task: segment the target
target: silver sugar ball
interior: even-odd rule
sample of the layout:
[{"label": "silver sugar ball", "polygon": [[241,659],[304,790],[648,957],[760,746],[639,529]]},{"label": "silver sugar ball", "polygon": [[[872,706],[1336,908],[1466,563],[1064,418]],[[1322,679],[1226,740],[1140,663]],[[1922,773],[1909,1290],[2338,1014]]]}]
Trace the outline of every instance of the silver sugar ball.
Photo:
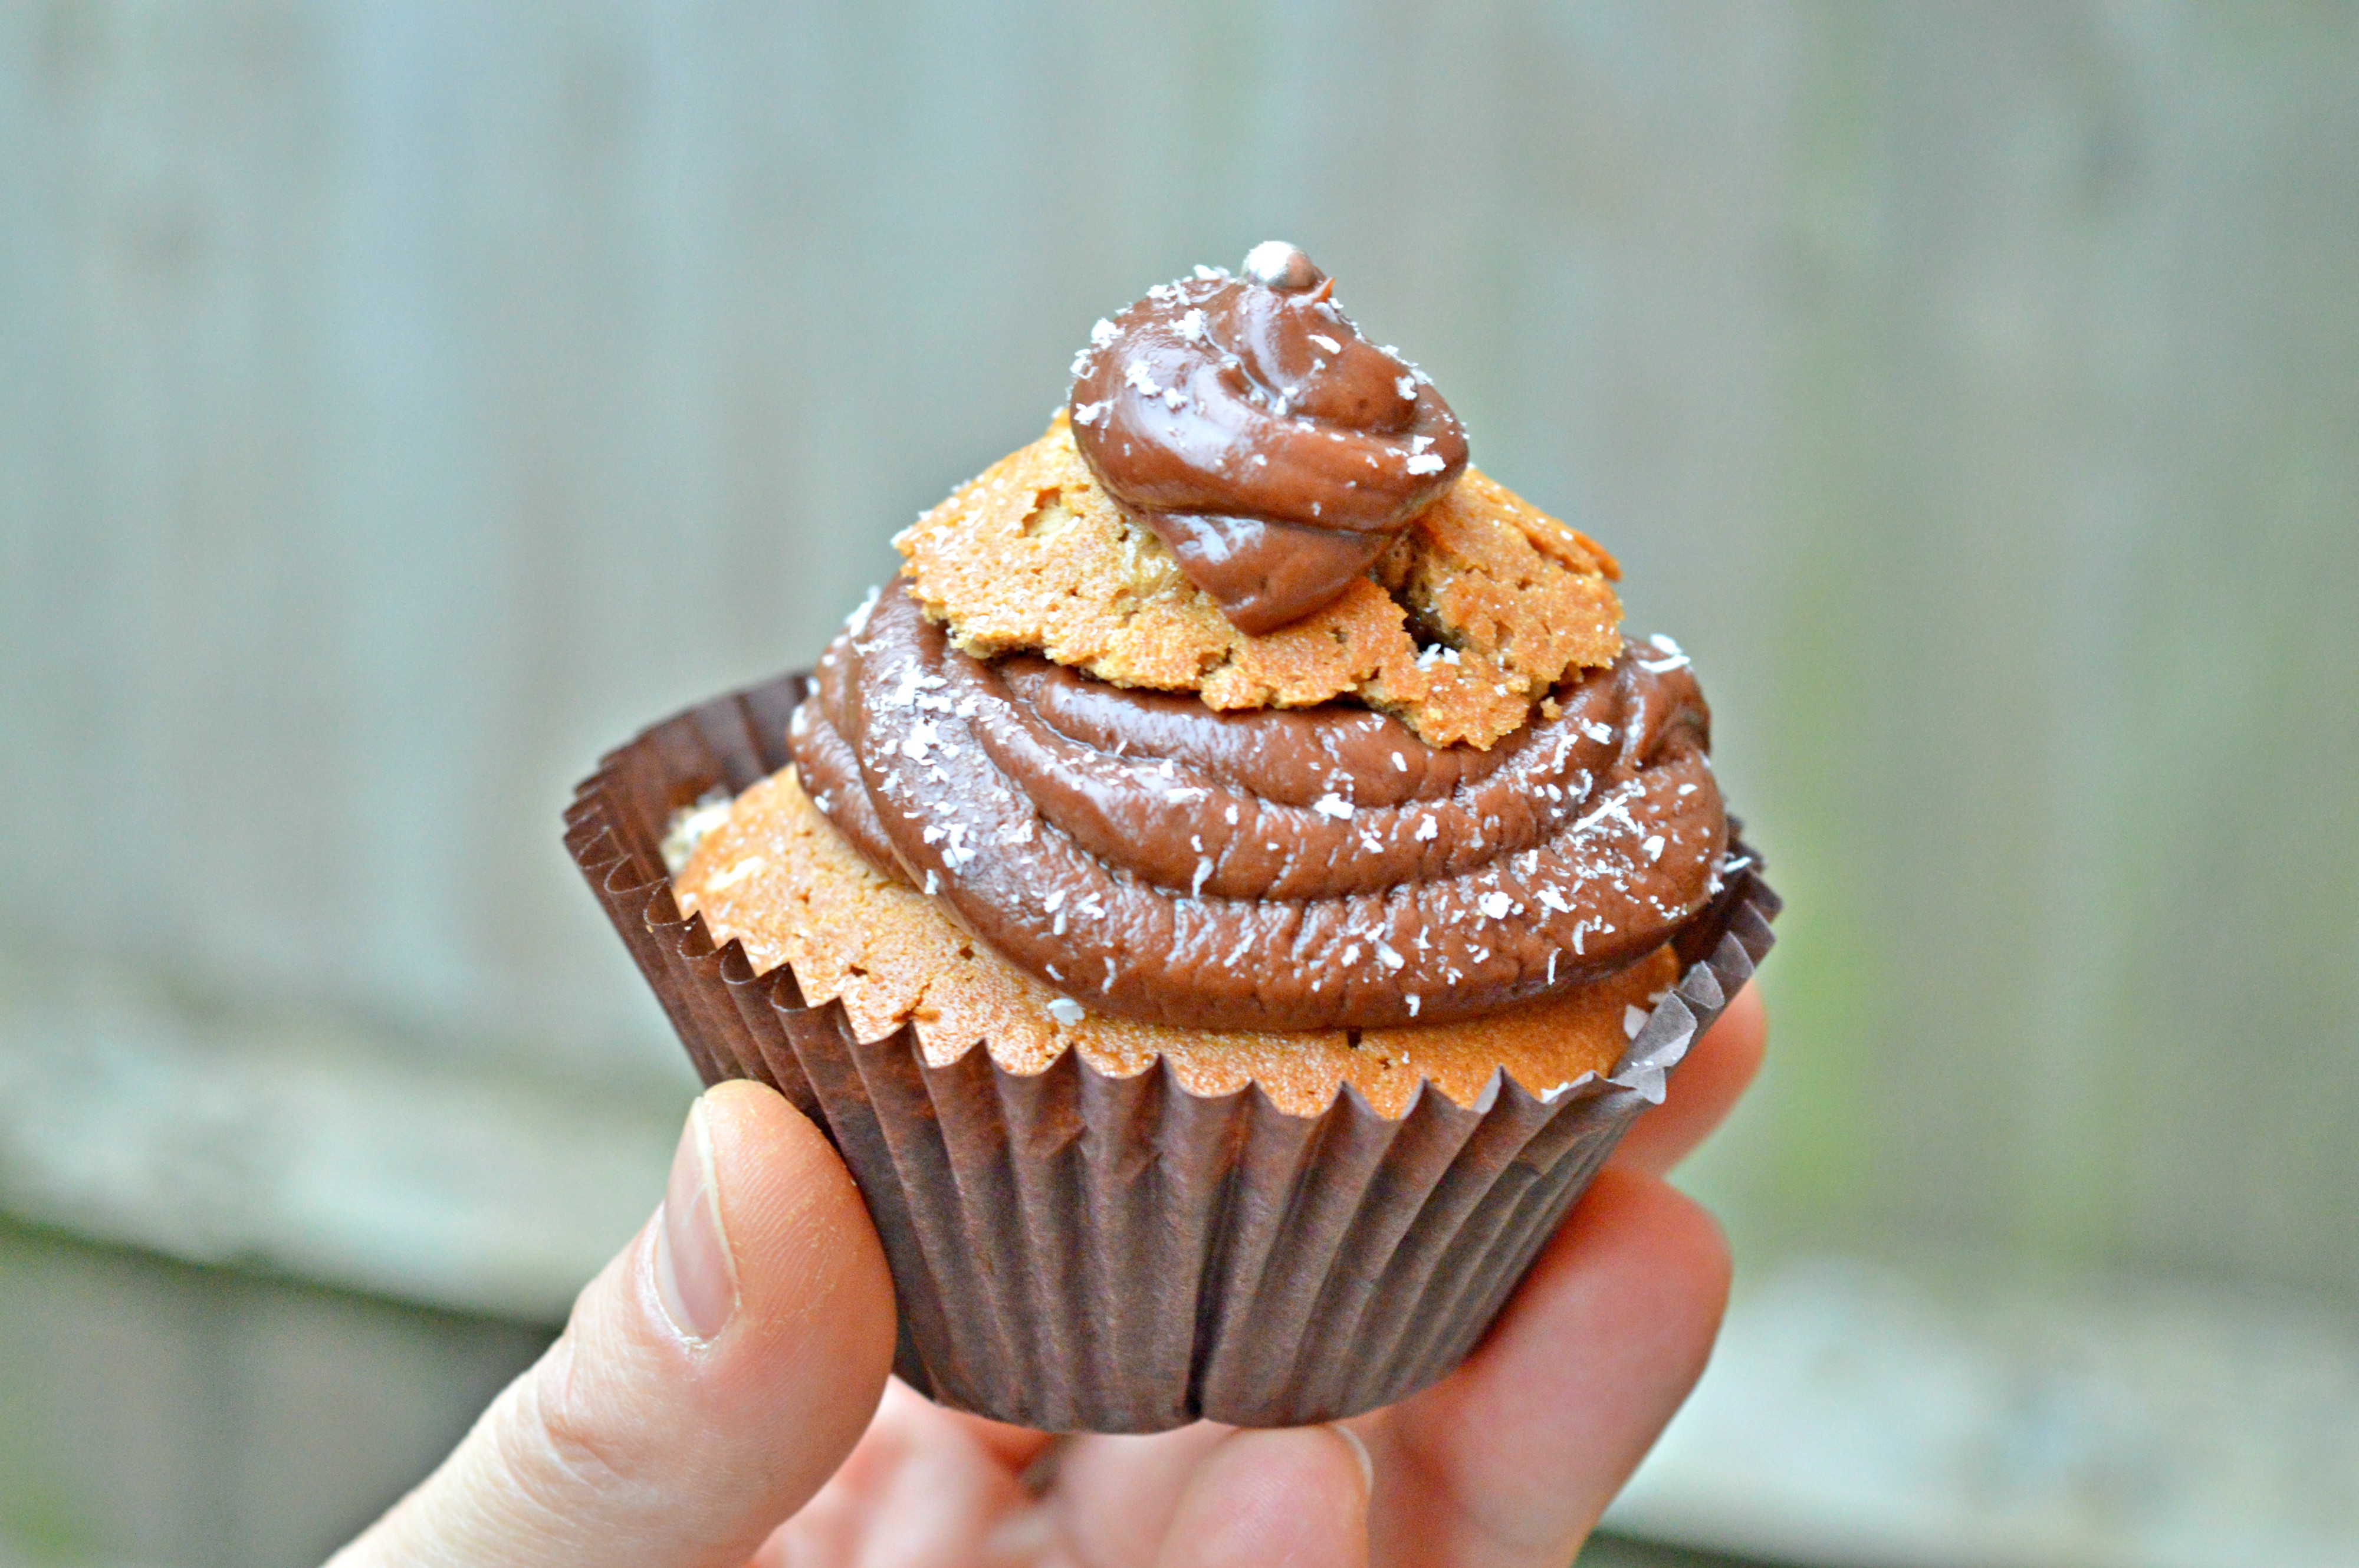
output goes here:
[{"label": "silver sugar ball", "polygon": [[1244,276],[1253,281],[1281,291],[1303,291],[1315,288],[1326,276],[1300,249],[1286,242],[1274,240],[1256,245],[1245,256],[1243,267]]}]

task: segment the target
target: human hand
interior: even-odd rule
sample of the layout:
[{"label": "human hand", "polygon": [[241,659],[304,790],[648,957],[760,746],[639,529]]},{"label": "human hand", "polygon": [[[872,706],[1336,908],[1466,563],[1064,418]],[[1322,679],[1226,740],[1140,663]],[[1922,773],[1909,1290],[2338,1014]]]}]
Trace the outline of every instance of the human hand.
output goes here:
[{"label": "human hand", "polygon": [[1748,986],[1679,1069],[1669,1101],[1640,1118],[1469,1361],[1441,1382],[1398,1405],[1333,1426],[1250,1432],[1205,1423],[1154,1436],[1054,1438],[941,1409],[887,1377],[896,1338],[893,1297],[882,1251],[847,1172],[816,1129],[771,1090],[745,1081],[717,1085],[696,1104],[658,1214],[580,1296],[563,1336],[502,1395],[435,1475],[333,1560],[329,1568],[908,1568],[1273,1564],[1350,1568],[1365,1563],[1562,1568],[1701,1374],[1726,1299],[1729,1257],[1712,1220],[1660,1178],[1723,1117],[1760,1064],[1767,1015]]}]

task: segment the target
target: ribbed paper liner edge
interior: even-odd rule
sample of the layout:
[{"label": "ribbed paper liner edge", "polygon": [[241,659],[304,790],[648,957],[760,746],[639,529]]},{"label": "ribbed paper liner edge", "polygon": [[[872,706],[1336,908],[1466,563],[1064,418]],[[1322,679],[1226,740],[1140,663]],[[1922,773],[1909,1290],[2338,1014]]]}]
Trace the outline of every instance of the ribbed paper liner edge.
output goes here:
[{"label": "ribbed paper liner edge", "polygon": [[735,793],[787,765],[786,725],[806,686],[796,673],[710,701],[652,727],[605,757],[566,812],[566,844],[656,993],[705,1083],[748,1076],[777,1087],[824,1130],[849,1165],[884,1243],[899,1301],[898,1375],[942,1403],[1039,1431],[1147,1432],[1205,1419],[1256,1427],[1328,1421],[1394,1402],[1433,1382],[1469,1354],[1542,1245],[1640,1111],[1663,1098],[1665,1078],[1767,953],[1780,901],[1758,875],[1758,858],[1734,838],[1726,886],[1676,943],[1684,971],[1608,1077],[1588,1075],[1543,1100],[1500,1073],[1471,1109],[1426,1084],[1398,1120],[1383,1117],[1350,1085],[1319,1116],[1286,1114],[1256,1084],[1220,1097],[1189,1093],[1162,1061],[1133,1078],[1108,1077],[1071,1051],[1033,1077],[1006,1072],[980,1047],[945,1066],[928,1066],[912,1028],[863,1041],[839,1003],[807,1007],[790,965],[757,975],[736,941],[716,949],[701,918],[680,918],[658,848],[672,815],[718,786]]}]

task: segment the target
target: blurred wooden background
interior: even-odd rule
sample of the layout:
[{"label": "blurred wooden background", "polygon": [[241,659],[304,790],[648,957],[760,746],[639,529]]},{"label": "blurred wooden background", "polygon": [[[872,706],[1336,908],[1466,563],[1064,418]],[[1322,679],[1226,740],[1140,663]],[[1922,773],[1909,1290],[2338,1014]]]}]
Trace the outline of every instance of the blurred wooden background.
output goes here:
[{"label": "blurred wooden background", "polygon": [[1479,463],[1621,553],[1634,625],[1688,645],[1716,702],[1722,773],[1788,897],[1768,1080],[1692,1177],[1731,1219],[1747,1273],[1830,1254],[2017,1279],[2126,1276],[2307,1301],[2343,1320],[2359,1301],[2359,1024],[2339,993],[2359,957],[2359,20],[2351,5],[958,6],[122,5],[0,5],[0,1203],[44,1225],[429,1303],[543,1323],[652,1203],[689,1081],[654,1009],[557,845],[571,780],[640,723],[810,656],[891,558],[888,533],[1045,420],[1089,321],[1162,278],[1277,234],[1306,245],[1371,332],[1418,357],[1469,419]]}]

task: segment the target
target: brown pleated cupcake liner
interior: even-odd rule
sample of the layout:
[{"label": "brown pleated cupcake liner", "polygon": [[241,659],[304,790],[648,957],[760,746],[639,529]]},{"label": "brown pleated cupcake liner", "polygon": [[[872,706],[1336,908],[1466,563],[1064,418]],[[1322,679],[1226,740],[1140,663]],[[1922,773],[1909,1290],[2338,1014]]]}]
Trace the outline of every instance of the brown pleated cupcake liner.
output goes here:
[{"label": "brown pleated cupcake liner", "polygon": [[716,949],[701,918],[680,918],[659,847],[675,813],[717,789],[735,793],[787,765],[787,724],[806,684],[793,674],[707,702],[651,728],[605,758],[567,812],[567,844],[659,998],[704,1082],[747,1076],[774,1085],[824,1130],[851,1168],[882,1239],[898,1296],[897,1374],[940,1402],[1032,1429],[1146,1433],[1203,1419],[1259,1427],[1329,1421],[1397,1401],[1437,1380],[1470,1353],[1536,1255],[1640,1111],[1663,1098],[1665,1077],[1767,953],[1779,902],[1740,843],[1723,892],[1677,942],[1684,975],[1642,1026],[1617,1070],[1539,1097],[1500,1073],[1471,1109],[1426,1084],[1398,1120],[1379,1116],[1351,1085],[1316,1116],[1283,1113],[1256,1084],[1219,1097],[1188,1092],[1163,1062],[1132,1078],[1109,1077],[1070,1051],[1037,1076],[1010,1073],[977,1047],[946,1066],[929,1066],[911,1027],[863,1041],[839,1003],[807,1007],[790,965],[757,975],[737,942]]}]

